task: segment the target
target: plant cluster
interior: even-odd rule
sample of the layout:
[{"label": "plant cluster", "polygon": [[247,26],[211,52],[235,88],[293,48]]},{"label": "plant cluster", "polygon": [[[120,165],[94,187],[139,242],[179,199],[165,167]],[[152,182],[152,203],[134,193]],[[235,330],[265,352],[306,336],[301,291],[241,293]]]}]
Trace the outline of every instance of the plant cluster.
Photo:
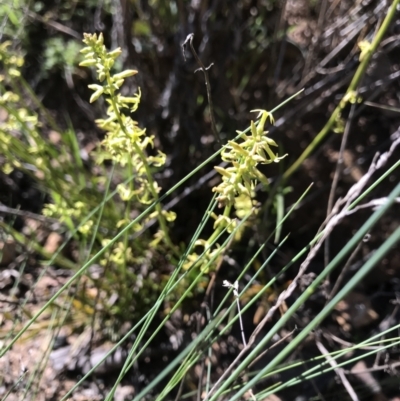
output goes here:
[{"label": "plant cluster", "polygon": [[239,144],[233,141],[229,141],[227,146],[222,153],[222,159],[233,165],[227,168],[215,167],[222,177],[222,183],[212,190],[218,193],[217,199],[220,206],[233,206],[236,199],[241,195],[251,198],[258,181],[267,187],[269,184],[268,179],[257,168],[257,164],[264,164],[277,163],[288,155],[280,156],[280,157],[271,150],[271,146],[278,147],[275,141],[267,136],[268,132],[263,130],[268,117],[273,124],[273,119],[272,114],[265,110],[254,110],[254,112],[259,112],[259,120],[256,124],[251,120],[251,135],[245,135],[244,132],[237,131],[243,141]]},{"label": "plant cluster", "polygon": [[[83,299],[90,305],[85,311],[94,311],[99,302],[105,314],[125,320],[131,315],[140,315],[152,302],[162,287],[163,276],[154,276],[152,271],[161,259],[168,267],[168,259],[176,250],[169,237],[168,224],[176,218],[174,212],[163,210],[159,204],[139,223],[132,225],[121,240],[111,244],[113,237],[131,221],[133,216],[158,200],[160,188],[153,177],[156,170],[165,163],[165,155],[160,152],[148,154],[147,150],[153,146],[153,137],[146,135],[146,130],[139,128],[137,122],[123,112],[133,113],[139,105],[140,92],[132,97],[124,97],[118,91],[126,77],[136,74],[132,70],[112,75],[111,70],[120,50],[106,53],[101,37],[87,35],[84,65],[92,65],[91,58],[97,60],[98,75],[101,85],[89,85],[94,91],[91,102],[103,95],[108,103],[107,118],[96,121],[107,133],[103,142],[94,155],[98,163],[98,173],[92,174],[82,161],[76,136],[72,129],[66,130],[60,129],[24,80],[20,71],[25,59],[9,47],[11,42],[0,44],[0,61],[2,68],[0,79],[0,107],[6,112],[0,124],[0,164],[3,172],[8,175],[15,169],[29,175],[51,201],[44,205],[42,212],[45,217],[56,219],[62,224],[59,231],[65,238],[65,243],[55,255],[48,255],[33,231],[30,238],[19,237],[24,244],[30,241],[31,245],[42,257],[67,268],[75,265],[57,255],[67,243],[74,237],[74,257],[77,266],[102,249],[107,247],[98,263],[104,267],[103,276],[107,279],[99,281],[88,272],[85,286],[77,286],[75,297]],[[147,231],[138,238],[132,239],[144,230],[145,226],[156,218],[161,228],[152,235]],[[115,174],[110,176],[103,160],[113,161]],[[98,297],[88,296],[97,285],[102,295]],[[107,306],[107,300],[118,294],[118,303]],[[17,235],[10,226],[7,230],[13,235]],[[49,135],[57,138],[56,142],[49,140]],[[135,294],[140,291],[142,296],[135,299]]]},{"label": "plant cluster", "polygon": [[[154,172],[151,168],[158,168],[164,165],[166,160],[165,154],[158,150],[155,157],[146,153],[149,146],[154,148],[154,137],[146,134],[146,130],[139,127],[137,122],[122,111],[135,112],[140,102],[140,91],[132,97],[124,97],[118,92],[127,77],[137,74],[137,70],[126,70],[119,73],[111,74],[116,59],[122,52],[120,48],[107,52],[102,34],[85,34],[84,43],[88,46],[80,51],[84,54],[85,60],[79,64],[86,67],[96,67],[97,77],[101,84],[93,84],[88,87],[94,91],[89,102],[95,102],[100,96],[104,95],[108,104],[107,113],[108,118],[95,120],[98,126],[107,132],[106,137],[103,142],[104,150],[100,150],[97,158],[100,163],[105,159],[109,159],[123,167],[127,166],[129,175],[135,178],[127,184],[119,184],[117,190],[122,200],[128,202],[133,198],[145,206],[158,201],[160,188],[154,178]],[[170,239],[166,222],[174,220],[176,216],[173,212],[162,210],[162,206],[157,204],[155,212],[148,219],[157,218],[161,229],[154,235],[157,241],[164,240],[167,245],[173,247]]]},{"label": "plant cluster", "polygon": [[[323,346],[318,336],[322,322],[342,299],[347,297],[400,240],[400,229],[396,228],[353,273],[344,268],[330,294],[326,296],[325,284],[340,266],[350,266],[369,233],[400,196],[400,184],[386,197],[364,205],[357,205],[400,164],[396,163],[367,189],[366,184],[378,170],[383,167],[400,143],[400,138],[393,139],[390,150],[372,163],[369,170],[328,213],[325,223],[311,241],[272,275],[269,270],[286,238],[267,249],[268,239],[239,263],[231,257],[222,258],[234,240],[238,240],[259,209],[256,199],[256,189],[269,189],[269,179],[262,172],[261,166],[279,162],[287,156],[276,152],[277,143],[268,136],[267,123],[274,124],[273,111],[257,110],[258,118],[190,174],[195,173],[220,153],[224,164],[215,167],[222,181],[212,189],[214,196],[186,250],[181,252],[171,239],[169,223],[175,220],[175,214],[165,209],[160,202],[186,181],[189,175],[174,187],[161,190],[154,174],[165,165],[166,155],[154,148],[155,139],[131,117],[140,105],[141,92],[126,97],[121,90],[125,80],[138,74],[136,70],[115,71],[121,49],[107,51],[102,34],[85,34],[82,66],[95,69],[97,82],[88,86],[93,91],[89,102],[106,102],[106,116],[95,121],[106,135],[93,155],[98,163],[94,170],[83,167],[76,135],[72,130],[60,130],[24,81],[20,72],[24,59],[10,51],[9,44],[0,45],[0,59],[4,72],[0,77],[0,106],[4,111],[0,127],[0,166],[7,175],[14,169],[30,175],[51,200],[44,208],[43,214],[62,223],[59,232],[75,247],[73,257],[66,261],[58,254],[48,255],[33,234],[28,246],[48,262],[72,270],[71,275],[21,329],[0,347],[0,358],[6,354],[26,331],[44,316],[49,322],[49,309],[53,307],[54,327],[76,320],[92,338],[107,334],[118,341],[109,354],[125,343],[129,349],[119,373],[104,401],[111,401],[118,385],[139,364],[141,369],[147,361],[160,362],[159,352],[158,332],[167,333],[173,353],[161,351],[163,360],[169,366],[154,369],[135,390],[134,400],[151,399],[159,400],[197,397],[212,401],[224,399],[264,399],[279,391],[324,373],[372,354],[398,347],[399,339],[386,337],[400,327],[394,324],[382,333],[333,352],[326,351],[306,363],[292,359],[306,339],[313,338]],[[358,209],[379,206],[334,257],[328,258],[323,269],[306,277],[305,273],[324,242],[343,219],[349,219]],[[280,176],[269,193],[268,207],[284,197],[286,181],[328,132],[344,132],[345,122],[341,114],[348,103],[355,104],[359,101],[357,87],[361,75],[355,78],[325,127],[295,163]],[[187,313],[185,300],[216,284],[208,279],[224,261],[236,263],[237,268],[231,270],[234,285],[225,280],[226,296],[204,296],[204,314],[189,337],[181,334],[193,315],[194,307]],[[252,320],[257,326],[251,335],[240,319],[269,296],[271,303]],[[218,353],[228,354],[231,348],[241,354],[222,372]],[[360,62],[365,68],[379,42],[374,40],[371,46],[364,42]],[[229,339],[230,331],[240,321],[243,350]],[[177,24],[177,10],[168,3],[157,3],[160,15],[173,16]],[[305,302],[322,297],[322,309],[304,315]],[[277,211],[276,233],[301,199],[289,211],[281,204],[281,214]],[[7,229],[20,244],[28,244],[27,238],[0,220],[0,227]],[[302,259],[298,274],[281,287],[281,281]],[[58,63],[59,48],[49,53],[50,67]],[[90,370],[61,400],[67,399],[90,374]],[[61,139],[53,144],[48,140],[50,130],[56,131]],[[214,219],[212,235],[203,235],[203,229]],[[265,25],[262,18],[257,18],[253,36]],[[279,350],[263,359],[266,351],[279,344]],[[195,378],[198,382],[197,395],[190,394]],[[285,371],[285,381],[276,383],[276,378]],[[130,322],[127,332],[117,323]],[[111,327],[111,331],[98,333],[103,326]],[[300,365],[305,369],[300,377],[296,373]],[[107,354],[93,369],[107,360]],[[142,34],[150,35],[142,24]],[[255,41],[248,46],[256,49]],[[267,33],[259,31],[262,39]],[[393,11],[400,0],[395,0]]]},{"label": "plant cluster", "polygon": [[[270,148],[279,146],[275,141],[267,136],[268,132],[264,130],[267,121],[274,122],[272,114],[265,110],[253,110],[259,113],[257,122],[251,121],[249,129],[243,132],[237,131],[240,142],[229,141],[222,151],[221,158],[230,166],[225,168],[218,166],[213,167],[222,177],[222,182],[211,190],[217,194],[216,198],[219,207],[224,209],[222,213],[218,215],[212,211],[212,215],[214,219],[214,231],[208,240],[197,240],[196,244],[204,249],[201,265],[208,265],[216,261],[223,251],[218,243],[213,244],[225,229],[230,234],[237,226],[237,220],[231,217],[231,211],[235,208],[236,216],[244,220],[257,213],[255,197],[255,191],[258,183],[268,189],[269,183],[268,178],[258,169],[258,165],[266,165],[272,163],[277,163],[288,155],[280,156]],[[187,269],[200,257],[196,252],[188,256]],[[241,236],[238,230],[236,236]],[[246,134],[250,129],[250,135]]]}]

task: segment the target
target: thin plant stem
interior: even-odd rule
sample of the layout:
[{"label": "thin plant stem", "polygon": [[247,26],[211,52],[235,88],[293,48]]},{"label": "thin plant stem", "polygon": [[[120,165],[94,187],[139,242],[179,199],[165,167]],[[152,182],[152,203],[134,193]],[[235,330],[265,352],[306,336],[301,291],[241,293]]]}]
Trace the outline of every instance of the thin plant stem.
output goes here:
[{"label": "thin plant stem", "polygon": [[369,48],[365,53],[344,96],[331,115],[328,121],[319,133],[298,158],[286,171],[283,175],[283,179],[286,181],[301,165],[304,161],[315,149],[319,145],[334,126],[340,116],[342,111],[351,99],[351,95],[355,92],[365,72],[372,57],[377,50],[396,13],[396,10],[399,4],[400,0],[394,0],[391,5],[387,14],[383,22]]},{"label": "thin plant stem", "polygon": [[218,143],[223,145],[216,127],[213,104],[211,94],[211,86],[209,78],[208,70],[212,67],[213,63],[208,67],[206,68],[195,50],[192,41],[193,43],[194,33],[190,33],[182,45],[183,54],[185,59],[185,53],[184,48],[188,42],[191,49],[193,55],[200,67],[199,71],[200,70],[203,72],[205,80],[207,96],[209,105],[209,111],[211,123],[212,131]]},{"label": "thin plant stem", "polygon": [[[342,139],[335,171],[334,177],[331,188],[328,201],[327,212],[327,218],[331,213],[333,208],[336,191],[340,177],[342,172],[343,160],[343,155],[346,147],[349,134],[355,111],[355,104],[353,104],[350,111],[349,117],[347,121],[344,133]],[[324,246],[324,262],[325,266],[329,263],[330,255],[330,235],[326,239]]]}]

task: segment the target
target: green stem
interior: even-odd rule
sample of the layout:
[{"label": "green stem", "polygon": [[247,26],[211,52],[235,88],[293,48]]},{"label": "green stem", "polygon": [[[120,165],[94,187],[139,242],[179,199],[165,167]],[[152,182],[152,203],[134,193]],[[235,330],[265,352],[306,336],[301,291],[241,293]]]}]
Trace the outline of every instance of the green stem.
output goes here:
[{"label": "green stem", "polygon": [[[157,201],[159,198],[157,191],[155,189],[155,184],[146,156],[140,147],[134,142],[133,144],[135,151],[139,156],[143,163],[149,183],[150,190],[154,201]],[[157,218],[159,222],[161,229],[164,234],[164,241],[171,249],[176,255],[179,259],[180,256],[171,240],[169,235],[169,231],[164,217],[162,213],[162,206],[160,203],[156,203]],[[128,133],[122,120],[120,112],[115,102],[114,94],[115,92],[112,85],[110,73],[107,71],[107,82],[110,89],[110,98],[113,109],[116,116],[119,124],[126,137],[129,137]]]},{"label": "green stem", "polygon": [[355,92],[362,78],[373,55],[376,51],[396,13],[396,9],[400,0],[394,0],[379,30],[371,44],[370,48],[364,56],[343,98],[335,109],[328,121],[319,133],[298,158],[286,171],[282,176],[285,182],[300,166],[304,161],[316,148],[331,130],[337,120],[340,116],[341,112],[348,103],[350,99],[349,95],[353,92]]}]

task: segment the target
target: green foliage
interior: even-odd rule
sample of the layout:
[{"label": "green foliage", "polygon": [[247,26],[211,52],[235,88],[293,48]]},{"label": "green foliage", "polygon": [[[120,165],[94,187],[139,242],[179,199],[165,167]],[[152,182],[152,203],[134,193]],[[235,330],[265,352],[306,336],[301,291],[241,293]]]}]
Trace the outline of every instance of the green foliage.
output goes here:
[{"label": "green foliage", "polygon": [[50,38],[46,41],[43,57],[44,59],[43,67],[45,71],[49,71],[56,68],[70,68],[74,67],[77,63],[79,52],[81,48],[80,44],[72,40],[66,41],[64,39],[58,37]]},{"label": "green foliage", "polygon": [[24,8],[26,5],[26,0],[11,0],[6,2],[4,1],[0,3],[0,21],[8,20],[11,24],[2,24],[2,34],[10,38],[15,37],[16,33],[20,30],[21,26],[21,22],[24,18]]},{"label": "green foliage", "polygon": [[[0,122],[0,151],[3,156],[1,168],[7,175],[16,169],[30,176],[53,201],[44,207],[43,214],[59,221],[67,238],[74,238],[79,248],[77,255],[77,266],[104,247],[110,247],[99,262],[104,268],[103,276],[107,280],[101,281],[87,272],[83,285],[77,287],[74,297],[81,301],[72,304],[89,318],[94,312],[98,303],[102,304],[103,318],[109,321],[108,326],[113,327],[116,321],[137,318],[152,303],[163,286],[161,275],[155,279],[151,272],[159,263],[166,251],[166,243],[170,244],[167,224],[175,219],[175,213],[159,209],[150,214],[146,220],[134,225],[121,241],[109,245],[114,235],[131,221],[131,213],[136,213],[158,197],[159,188],[151,175],[164,163],[165,157],[162,153],[145,156],[146,149],[153,141],[131,118],[119,112],[123,109],[135,110],[139,105],[140,93],[129,99],[116,93],[125,78],[136,73],[132,71],[111,75],[112,58],[118,55],[118,50],[110,55],[98,47],[100,60],[106,63],[108,67],[101,70],[105,73],[103,86],[90,86],[99,92],[107,96],[109,106],[107,118],[98,120],[98,124],[108,131],[102,147],[93,154],[99,163],[100,174],[93,175],[84,165],[81,159],[75,133],[71,130],[61,130],[42,107],[35,111],[34,104],[40,104],[22,77],[20,71],[24,61],[18,53],[10,51],[10,42],[4,42],[0,48],[0,60],[2,67],[0,78],[0,105],[6,112],[6,118]],[[130,236],[143,230],[146,224],[156,217],[165,231],[159,230],[153,235],[147,232],[135,241]],[[116,176],[107,177],[108,173],[103,164],[103,160],[113,160]],[[95,298],[90,294],[94,285],[100,285],[101,297]],[[46,135],[51,128],[59,139],[53,144]],[[45,258],[49,257],[38,243],[33,247]],[[107,300],[118,294],[118,302],[110,305]],[[113,193],[108,192],[112,180],[116,181]],[[148,266],[146,275],[141,274],[142,266]],[[123,183],[118,177],[129,177]],[[134,297],[140,290],[142,297]],[[37,240],[33,237],[29,239],[33,242]],[[66,267],[72,264],[61,264]],[[56,260],[61,261],[55,254]]]},{"label": "green foliage", "polygon": [[[257,110],[259,120],[254,122],[203,164],[208,163],[220,153],[227,167],[214,167],[223,180],[213,188],[214,198],[184,253],[170,239],[170,225],[177,216],[164,209],[156,174],[165,165],[166,155],[155,149],[155,139],[131,117],[140,105],[141,92],[125,97],[120,92],[125,80],[136,75],[136,70],[115,71],[120,49],[106,51],[102,35],[85,34],[82,66],[95,68],[97,81],[88,86],[93,92],[90,102],[103,98],[107,106],[104,116],[95,122],[105,131],[105,138],[93,155],[98,165],[91,171],[82,164],[76,136],[72,129],[60,130],[21,77],[22,57],[11,51],[9,42],[1,45],[0,105],[5,112],[0,128],[1,167],[7,175],[14,169],[27,173],[51,198],[42,213],[62,223],[63,233],[78,248],[73,262],[46,254],[33,236],[31,249],[48,261],[73,270],[72,276],[0,351],[1,358],[31,325],[50,308],[64,312],[70,304],[77,330],[93,322],[94,332],[105,326],[112,329],[105,334],[120,339],[120,322],[129,322],[133,326],[121,341],[129,341],[130,353],[106,400],[112,400],[116,388],[124,376],[149,348],[175,311],[184,311],[183,302],[207,289],[209,274],[222,265],[223,256],[234,241],[240,239],[250,219],[257,215],[259,207],[255,199],[256,187],[269,188],[269,180],[258,167],[280,162],[284,157],[272,150],[277,145],[264,129],[269,118],[273,124],[272,112]],[[304,361],[287,363],[288,358],[311,333],[316,333],[322,321],[340,300],[357,286],[363,278],[399,242],[400,230],[396,229],[308,324],[288,333],[289,323],[339,265],[343,264],[383,215],[398,200],[400,189],[398,185],[382,205],[354,235],[336,257],[297,295],[293,292],[305,270],[282,291],[260,325],[248,343],[244,338],[242,359],[223,373],[223,380],[211,389],[214,352],[221,349],[220,336],[227,335],[242,315],[234,309],[247,296],[244,313],[274,289],[281,277],[311,248],[310,256],[303,262],[306,267],[330,230],[333,216],[306,247],[288,261],[275,276],[265,283],[258,281],[284,240],[270,254],[263,243],[234,273],[238,278],[225,297],[216,296],[212,308],[205,307],[207,319],[201,319],[197,332],[165,370],[146,383],[135,396],[135,401],[147,398],[158,400],[171,399],[170,393],[179,388],[184,391],[191,371],[202,364],[208,368],[208,376],[199,382],[198,394],[203,393],[209,401],[241,398],[262,399],[301,380],[308,380],[330,368],[326,359],[308,361],[310,367],[298,380],[298,370],[284,383],[275,383],[267,389],[258,386],[263,380],[284,370],[295,368]],[[45,55],[45,68],[50,69],[65,65],[74,66],[77,47],[73,45],[64,52],[69,43],[50,39]],[[282,201],[286,192],[281,181],[277,186],[270,189],[270,203],[281,209],[276,226],[277,231],[296,205],[287,213]],[[349,89],[328,127],[341,132],[344,126],[341,112],[347,104],[358,101],[355,88]],[[349,351],[369,345],[375,353],[384,351],[382,338],[378,337],[331,355],[331,360],[342,358],[347,364]],[[177,24],[177,3],[153,0],[150,5],[158,8],[158,15]],[[255,373],[248,370],[278,336],[282,348]],[[253,30],[254,40],[249,45],[261,53],[267,35],[260,15]],[[358,190],[352,201],[342,205],[341,218],[350,216],[354,207],[367,193],[355,185],[351,190]],[[135,31],[147,38],[151,36],[151,23],[134,24]],[[206,239],[202,238],[204,227],[214,218],[213,233]],[[58,133],[61,139],[53,144],[47,139],[50,128]],[[286,308],[275,324],[267,325],[279,307]],[[288,179],[308,153],[283,174]],[[18,242],[26,244],[28,239],[8,227]],[[263,263],[251,274],[258,255],[263,255]],[[186,176],[176,187],[164,189],[166,197],[185,182]],[[252,75],[250,71],[247,77],[240,75],[242,90]],[[369,47],[362,55],[362,63],[373,52]],[[388,339],[388,347],[398,346],[398,339]],[[285,300],[292,294],[293,301],[288,309]],[[147,228],[155,222],[157,228],[151,232]],[[67,400],[74,387],[62,398]],[[87,379],[89,372],[77,385]],[[190,174],[201,170],[201,165]]]},{"label": "green foliage", "polygon": [[[81,51],[85,57],[80,66],[96,68],[98,83],[88,85],[94,91],[89,102],[94,102],[103,96],[108,106],[106,112],[107,116],[96,121],[99,127],[107,132],[101,146],[92,154],[101,168],[105,161],[113,163],[117,176],[131,178],[123,182],[117,182],[114,192],[119,195],[119,200],[112,197],[107,202],[101,193],[102,189],[110,185],[105,176],[88,176],[77,152],[75,135],[68,131],[61,134],[62,140],[57,146],[53,146],[39,134],[40,127],[47,124],[39,122],[39,115],[25,109],[18,109],[19,97],[8,91],[3,102],[10,111],[4,131],[8,150],[7,164],[4,169],[21,168],[28,163],[34,165],[37,172],[33,178],[48,184],[44,189],[51,195],[52,203],[45,205],[43,215],[58,219],[81,244],[81,261],[87,260],[88,251],[86,247],[90,245],[89,254],[95,254],[98,250],[108,248],[99,261],[108,280],[101,285],[105,293],[104,300],[118,293],[118,303],[110,307],[102,306],[108,314],[123,319],[140,314],[146,304],[150,304],[157,294],[154,287],[154,279],[139,276],[140,266],[148,265],[152,271],[161,255],[167,256],[163,263],[182,256],[170,239],[168,224],[174,221],[176,216],[173,212],[164,210],[158,201],[160,188],[153,176],[165,163],[166,157],[161,151],[148,153],[149,148],[154,148],[154,139],[132,119],[131,114],[138,109],[140,101],[140,91],[132,96],[123,96],[120,92],[124,80],[137,74],[134,69],[114,73],[115,62],[122,51],[118,49],[108,52],[103,44],[103,36],[85,34],[84,42],[87,46]],[[215,167],[222,177],[222,182],[212,190],[217,193],[217,201],[224,210],[219,216],[212,210],[208,216],[214,218],[214,233],[206,240],[197,238],[193,246],[204,249],[199,254],[192,249],[181,261],[181,266],[191,274],[176,289],[176,294],[171,299],[178,300],[188,283],[196,282],[200,266],[201,275],[213,269],[220,260],[226,246],[217,242],[223,239],[222,235],[226,232],[239,238],[245,226],[230,216],[234,208],[238,217],[245,220],[257,213],[254,197],[257,183],[268,186],[268,180],[257,168],[257,164],[267,164],[281,160],[269,147],[277,145],[264,131],[267,119],[273,117],[266,111],[260,111],[260,121],[251,124],[248,130],[239,133],[239,142],[231,141],[222,149],[222,158],[231,165],[225,169]],[[116,232],[128,226],[131,221],[131,214],[146,210],[155,201],[155,209],[142,220],[131,226],[119,241],[112,242]],[[60,42],[52,42],[48,68],[64,61],[57,58],[60,53]],[[160,228],[152,235],[147,232],[134,241],[129,238],[133,235],[139,235],[153,219],[157,219]],[[23,60],[9,56],[4,50],[4,62],[12,72],[16,65],[22,65]],[[95,306],[84,290],[77,295],[92,307],[85,310],[92,314]],[[193,288],[190,293],[202,292],[206,282],[201,278],[197,288]],[[161,276],[156,287],[160,292],[164,285]],[[91,212],[101,205],[99,217]],[[143,296],[139,300],[133,296],[139,290]],[[30,144],[28,154],[24,148],[24,141]],[[19,140],[15,132],[25,133]],[[57,161],[50,164],[46,162],[52,159]],[[13,147],[20,149],[19,154]]]}]

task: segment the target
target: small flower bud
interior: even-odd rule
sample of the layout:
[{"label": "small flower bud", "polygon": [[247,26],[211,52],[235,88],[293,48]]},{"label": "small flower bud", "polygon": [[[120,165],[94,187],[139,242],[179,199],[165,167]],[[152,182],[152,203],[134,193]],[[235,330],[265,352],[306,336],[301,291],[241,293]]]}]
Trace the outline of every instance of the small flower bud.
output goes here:
[{"label": "small flower bud", "polygon": [[[99,45],[103,45],[104,41],[104,38],[102,33],[100,33],[98,39],[96,40],[96,44]],[[96,39],[96,34],[95,35],[94,33],[93,38]]]},{"label": "small flower bud", "polygon": [[218,166],[215,166],[214,169],[220,174],[228,178],[232,177],[231,176],[231,174],[223,168]]},{"label": "small flower bud", "polygon": [[92,103],[96,101],[103,93],[104,92],[104,88],[103,87],[99,87],[101,88],[99,89],[93,93],[91,97],[90,98],[90,103]]},{"label": "small flower bud", "polygon": [[79,66],[88,67],[95,66],[96,64],[96,60],[94,59],[87,59],[85,60],[80,63],[79,62]]},{"label": "small flower bud", "polygon": [[108,57],[109,55],[112,59],[116,59],[122,52],[121,48],[119,46],[118,48],[108,53]]},{"label": "small flower bud", "polygon": [[137,74],[139,72],[136,70],[127,70],[123,71],[114,75],[113,78],[118,79],[122,78],[126,78]]}]

